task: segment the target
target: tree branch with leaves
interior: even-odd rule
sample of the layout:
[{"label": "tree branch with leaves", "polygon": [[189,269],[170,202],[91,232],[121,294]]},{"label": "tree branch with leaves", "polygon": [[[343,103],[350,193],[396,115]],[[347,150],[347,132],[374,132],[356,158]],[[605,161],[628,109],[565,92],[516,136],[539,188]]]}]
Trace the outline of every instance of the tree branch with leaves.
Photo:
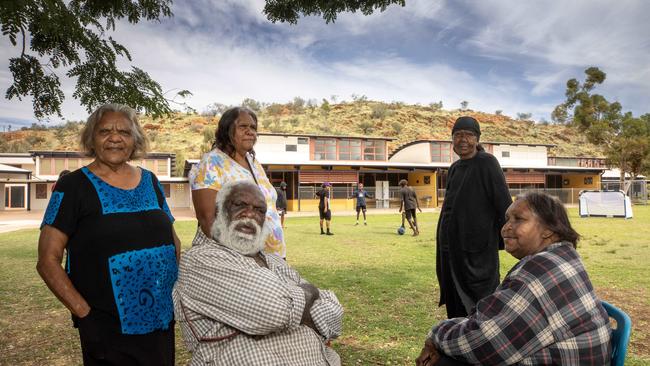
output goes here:
[{"label": "tree branch with leaves", "polygon": [[560,123],[569,124],[585,134],[589,141],[602,147],[610,164],[614,166],[618,166],[621,172],[621,182],[623,182],[625,173],[629,173],[633,178],[643,170],[643,162],[650,153],[650,117],[635,118],[630,112],[623,114],[621,104],[617,102],[609,102],[603,95],[592,93],[595,87],[605,81],[607,75],[597,67],[591,67],[585,70],[586,78],[582,84],[576,79],[567,80],[566,101],[555,108],[552,114],[553,121]]},{"label": "tree branch with leaves", "polygon": [[[159,21],[163,17],[171,17],[171,0],[108,0],[104,1],[16,0],[0,2],[0,22],[3,35],[8,37],[12,45],[18,49],[16,56],[9,59],[9,69],[13,77],[13,82],[6,91],[6,99],[32,98],[35,118],[42,119],[52,115],[62,117],[61,106],[65,97],[61,89],[60,70],[65,67],[65,77],[77,79],[73,95],[89,112],[106,102],[123,103],[156,117],[172,112],[169,99],[162,90],[160,85],[141,69],[133,66],[127,71],[120,70],[116,64],[121,57],[132,61],[129,51],[107,34],[115,29],[116,21],[124,19],[134,25],[142,20]],[[174,94],[184,97],[192,94],[186,89]]]}]

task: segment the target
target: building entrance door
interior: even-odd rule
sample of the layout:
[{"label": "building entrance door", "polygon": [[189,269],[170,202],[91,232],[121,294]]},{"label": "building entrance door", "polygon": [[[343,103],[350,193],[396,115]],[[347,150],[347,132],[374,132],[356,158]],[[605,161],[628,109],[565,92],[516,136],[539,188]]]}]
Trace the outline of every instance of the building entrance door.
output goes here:
[{"label": "building entrance door", "polygon": [[7,184],[5,187],[5,209],[26,209],[26,185],[11,185]]}]

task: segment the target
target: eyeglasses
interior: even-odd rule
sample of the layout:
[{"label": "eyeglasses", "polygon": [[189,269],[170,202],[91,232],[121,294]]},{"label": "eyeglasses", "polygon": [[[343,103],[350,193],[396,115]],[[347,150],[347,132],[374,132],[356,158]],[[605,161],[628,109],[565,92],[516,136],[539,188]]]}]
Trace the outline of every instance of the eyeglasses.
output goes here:
[{"label": "eyeglasses", "polygon": [[457,140],[465,138],[468,139],[474,137],[474,139],[477,135],[474,133],[470,131],[457,131],[452,134],[452,138]]}]

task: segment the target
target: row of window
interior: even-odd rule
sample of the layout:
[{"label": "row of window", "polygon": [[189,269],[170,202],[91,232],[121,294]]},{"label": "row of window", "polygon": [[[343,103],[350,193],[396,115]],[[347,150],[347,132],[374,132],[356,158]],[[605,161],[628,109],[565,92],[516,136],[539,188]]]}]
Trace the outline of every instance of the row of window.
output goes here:
[{"label": "row of window", "polygon": [[382,161],[386,160],[386,146],[385,141],[364,141],[356,139],[314,139],[314,151],[313,160],[361,160]]},{"label": "row of window", "polygon": [[[58,175],[61,171],[66,170],[73,171],[89,164],[93,161],[93,159],[87,158],[40,158],[40,168],[39,175]],[[168,176],[168,163],[167,159],[145,159],[143,160],[136,160],[132,162],[135,165],[143,167],[151,171],[160,176]]]}]

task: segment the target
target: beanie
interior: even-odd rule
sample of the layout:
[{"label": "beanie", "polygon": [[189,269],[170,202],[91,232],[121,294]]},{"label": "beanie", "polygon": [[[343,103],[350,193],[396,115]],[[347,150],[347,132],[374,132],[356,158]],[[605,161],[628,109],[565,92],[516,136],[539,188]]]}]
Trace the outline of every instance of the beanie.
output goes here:
[{"label": "beanie", "polygon": [[459,130],[466,130],[475,133],[478,138],[481,134],[479,123],[475,118],[467,116],[462,116],[464,117],[460,117],[456,120],[452,129],[452,134]]}]

